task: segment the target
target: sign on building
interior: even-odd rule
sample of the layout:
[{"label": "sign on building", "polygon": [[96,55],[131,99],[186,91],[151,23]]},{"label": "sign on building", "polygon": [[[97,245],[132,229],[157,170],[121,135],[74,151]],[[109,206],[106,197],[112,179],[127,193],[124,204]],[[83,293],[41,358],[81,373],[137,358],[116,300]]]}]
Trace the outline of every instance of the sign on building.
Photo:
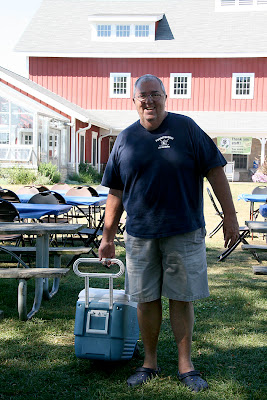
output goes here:
[{"label": "sign on building", "polygon": [[251,154],[252,138],[250,137],[218,137],[217,140],[217,145],[220,151],[224,154],[240,154],[247,155]]}]

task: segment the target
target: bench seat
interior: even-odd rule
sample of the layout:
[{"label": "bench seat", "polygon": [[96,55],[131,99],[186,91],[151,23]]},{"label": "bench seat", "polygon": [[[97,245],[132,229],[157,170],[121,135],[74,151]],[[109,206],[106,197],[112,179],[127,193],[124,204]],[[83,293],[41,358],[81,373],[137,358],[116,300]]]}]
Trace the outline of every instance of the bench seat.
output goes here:
[{"label": "bench seat", "polygon": [[[59,255],[72,254],[70,255],[86,254],[90,252],[92,248],[88,247],[49,247],[49,252],[52,255],[58,254]],[[36,251],[36,247],[30,246],[32,247],[8,246],[2,246],[6,249],[15,253],[19,253],[20,254],[24,253],[28,254],[35,253]]]},{"label": "bench seat", "polygon": [[267,275],[267,266],[252,266],[253,272],[256,275]]},{"label": "bench seat", "polygon": [[266,252],[267,250],[267,245],[243,245],[241,246],[242,250],[254,250],[258,252]]},{"label": "bench seat", "polygon": [[[0,268],[0,278],[7,279],[19,279],[18,292],[18,309],[19,319],[24,321],[29,319],[39,310],[41,303],[43,295],[43,278],[54,278],[59,281],[59,278],[66,275],[70,270],[67,268]],[[35,296],[33,306],[31,311],[27,314],[27,280],[31,278],[36,278],[35,283]]]},{"label": "bench seat", "polygon": [[39,278],[60,277],[64,276],[69,272],[69,268],[0,268],[0,278],[9,278],[22,279]]}]

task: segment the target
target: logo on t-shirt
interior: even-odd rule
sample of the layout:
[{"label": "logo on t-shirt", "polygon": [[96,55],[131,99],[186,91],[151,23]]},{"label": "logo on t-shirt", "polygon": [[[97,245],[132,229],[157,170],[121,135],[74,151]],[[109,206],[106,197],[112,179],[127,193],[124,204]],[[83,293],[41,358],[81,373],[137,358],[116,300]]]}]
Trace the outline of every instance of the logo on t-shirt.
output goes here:
[{"label": "logo on t-shirt", "polygon": [[170,148],[170,144],[169,141],[174,139],[174,137],[168,136],[163,136],[159,138],[154,141],[159,142],[160,142],[158,148],[158,149],[169,148]]}]

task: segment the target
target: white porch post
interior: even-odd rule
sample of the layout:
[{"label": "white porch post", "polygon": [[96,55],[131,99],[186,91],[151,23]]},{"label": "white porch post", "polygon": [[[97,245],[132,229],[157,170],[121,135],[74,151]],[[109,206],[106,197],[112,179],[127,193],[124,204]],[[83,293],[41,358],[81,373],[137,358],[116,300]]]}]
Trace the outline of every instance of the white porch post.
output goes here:
[{"label": "white porch post", "polygon": [[50,120],[49,119],[48,117],[44,117],[43,121],[42,130],[41,150],[40,155],[40,162],[48,162],[48,144],[49,136],[48,138]]},{"label": "white porch post", "polygon": [[91,123],[88,121],[87,120],[88,126],[84,128],[80,128],[75,134],[75,144],[76,148],[75,155],[76,153],[75,166],[75,172],[78,173],[79,173],[79,141],[79,137],[80,133],[85,132],[91,128]]},{"label": "white porch post", "polygon": [[75,148],[76,144],[75,139],[75,120],[76,119],[72,118],[71,123],[70,144],[71,152],[70,157],[70,161],[71,165],[74,165],[75,163]]},{"label": "white porch post", "polygon": [[112,136],[112,129],[110,129],[110,131],[108,133],[101,136],[102,135],[99,135],[98,140],[98,171],[100,174],[101,170],[101,143],[103,138],[110,136]]},{"label": "white porch post", "polygon": [[265,158],[265,146],[267,139],[265,138],[259,138],[259,139],[261,143],[261,166],[264,162]]},{"label": "white porch post", "polygon": [[97,160],[98,173],[100,173],[101,159],[101,136],[99,136],[98,139],[98,155],[97,159],[98,161]]},{"label": "white porch post", "polygon": [[38,163],[38,159],[40,155],[39,152],[39,138],[38,121],[39,117],[37,113],[34,113],[33,118],[33,145],[32,143],[33,148],[32,159],[32,163],[34,167],[37,167]]}]

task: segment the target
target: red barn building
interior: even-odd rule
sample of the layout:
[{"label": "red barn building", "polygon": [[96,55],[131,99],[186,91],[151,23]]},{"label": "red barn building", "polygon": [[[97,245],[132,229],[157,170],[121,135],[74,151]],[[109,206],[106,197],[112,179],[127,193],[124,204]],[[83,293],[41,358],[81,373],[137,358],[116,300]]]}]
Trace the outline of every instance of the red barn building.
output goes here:
[{"label": "red barn building", "polygon": [[[228,161],[235,161],[235,180],[248,180],[255,157],[264,160],[267,135],[267,53],[265,36],[267,11],[267,0],[186,0],[146,1],[134,0],[108,1],[44,0],[16,47],[17,51],[23,52],[28,56],[29,72],[29,91],[24,93],[38,101],[38,89],[41,94],[40,103],[66,118],[58,124],[58,132],[46,120],[48,144],[52,158],[55,144],[61,149],[65,146],[67,164],[58,166],[70,170],[78,167],[79,162],[89,162],[100,170],[106,163],[115,138],[120,131],[138,118],[132,100],[132,92],[135,79],[146,73],[154,74],[161,78],[167,91],[167,107],[169,111],[185,114],[193,118],[215,141],[224,153]],[[41,132],[33,134],[37,143]],[[60,139],[65,135],[64,143]],[[31,92],[35,90],[35,97]]]}]

